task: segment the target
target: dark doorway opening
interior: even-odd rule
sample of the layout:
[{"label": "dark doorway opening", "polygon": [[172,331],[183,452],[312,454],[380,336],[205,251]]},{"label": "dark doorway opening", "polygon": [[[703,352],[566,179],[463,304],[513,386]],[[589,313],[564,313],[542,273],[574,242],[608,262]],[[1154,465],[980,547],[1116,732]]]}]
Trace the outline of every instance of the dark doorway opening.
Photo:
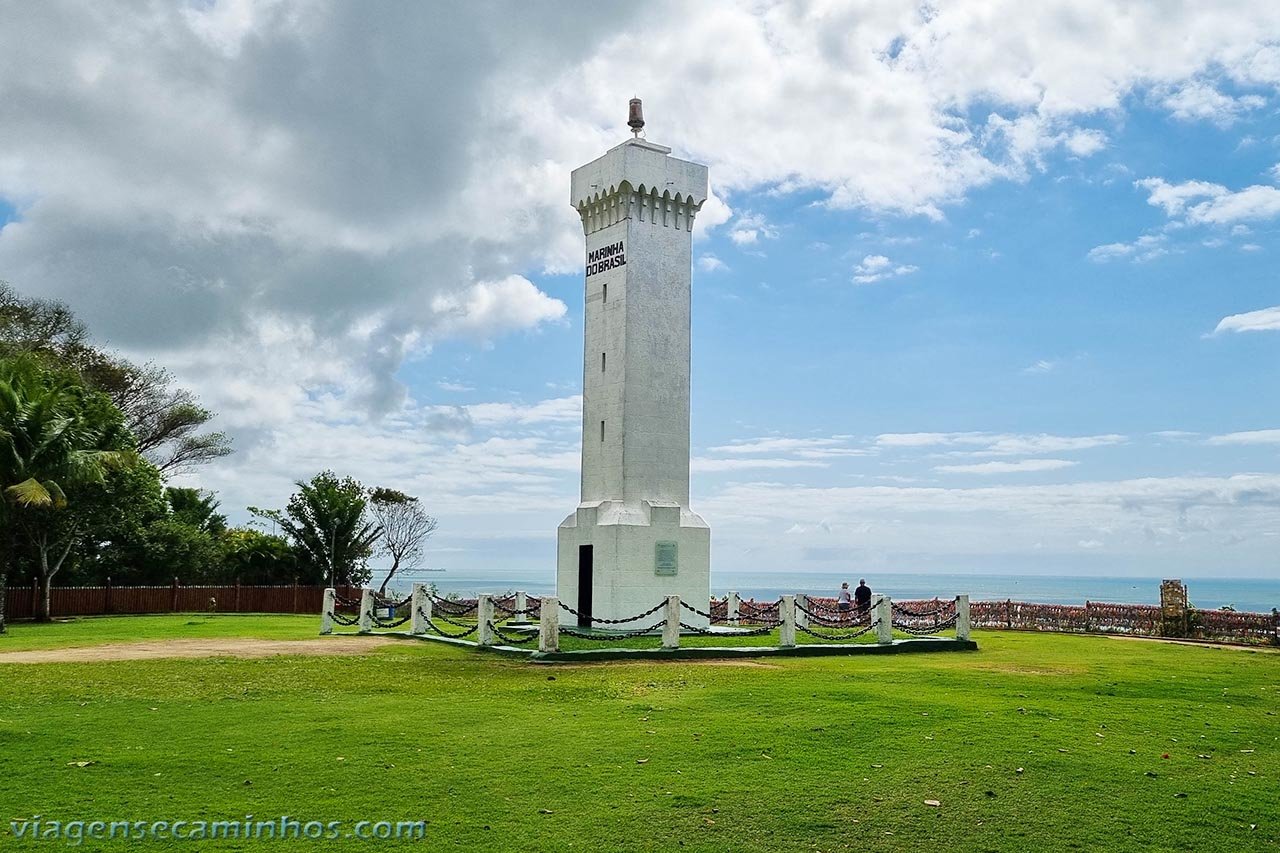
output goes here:
[{"label": "dark doorway opening", "polygon": [[593,553],[593,545],[580,545],[579,550],[578,573],[578,593],[577,606],[579,627],[590,628],[592,623]]}]

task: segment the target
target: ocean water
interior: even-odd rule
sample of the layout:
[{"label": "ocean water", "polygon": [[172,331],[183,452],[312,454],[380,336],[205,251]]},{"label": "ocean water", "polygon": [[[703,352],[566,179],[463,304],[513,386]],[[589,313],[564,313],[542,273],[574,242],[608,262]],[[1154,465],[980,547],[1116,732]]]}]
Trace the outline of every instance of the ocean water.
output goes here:
[{"label": "ocean water", "polygon": [[[971,574],[896,574],[864,575],[874,592],[901,599],[948,597],[967,592],[973,600],[1009,599],[1041,603],[1082,604],[1087,600],[1116,603],[1159,604],[1160,578]],[[795,593],[834,596],[844,580],[854,587],[862,576],[828,573],[712,571],[712,591],[717,597],[735,589],[742,597],[775,600],[782,594]],[[411,582],[435,583],[441,594],[456,593],[469,596],[479,592],[499,593],[520,590],[538,595],[554,593],[554,574],[546,571],[483,571],[423,573],[406,577],[397,585],[406,590]],[[1209,610],[1227,606],[1244,611],[1268,612],[1273,608],[1280,608],[1280,579],[1236,579],[1183,577],[1192,605]]]}]

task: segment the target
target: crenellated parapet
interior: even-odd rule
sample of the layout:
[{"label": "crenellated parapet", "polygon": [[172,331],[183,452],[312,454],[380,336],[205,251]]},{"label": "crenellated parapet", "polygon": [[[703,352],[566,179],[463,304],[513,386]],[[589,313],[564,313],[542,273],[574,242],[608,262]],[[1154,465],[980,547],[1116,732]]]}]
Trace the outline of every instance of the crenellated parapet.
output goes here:
[{"label": "crenellated parapet", "polygon": [[578,212],[587,235],[628,219],[677,230],[691,231],[696,216],[708,194],[707,168],[703,165],[671,157],[669,148],[640,139],[633,139],[616,146],[600,157],[572,172],[571,203]]},{"label": "crenellated parapet", "polygon": [[632,219],[657,226],[691,231],[695,217],[705,200],[677,192],[673,194],[669,189],[641,185],[633,189],[629,183],[625,181],[620,184],[581,202],[578,209],[584,232],[588,235],[628,219]]}]

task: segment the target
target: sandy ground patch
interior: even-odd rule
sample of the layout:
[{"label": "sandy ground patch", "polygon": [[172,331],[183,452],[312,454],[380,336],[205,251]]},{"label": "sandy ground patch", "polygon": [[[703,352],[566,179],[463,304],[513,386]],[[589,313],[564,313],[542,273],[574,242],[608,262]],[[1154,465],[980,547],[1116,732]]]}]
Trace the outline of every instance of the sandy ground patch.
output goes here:
[{"label": "sandy ground patch", "polygon": [[258,658],[280,655],[358,655],[380,646],[395,642],[394,638],[370,636],[366,637],[336,637],[301,640],[272,640],[249,638],[182,639],[106,644],[94,646],[8,652],[0,652],[0,663],[57,663],[217,657]]}]

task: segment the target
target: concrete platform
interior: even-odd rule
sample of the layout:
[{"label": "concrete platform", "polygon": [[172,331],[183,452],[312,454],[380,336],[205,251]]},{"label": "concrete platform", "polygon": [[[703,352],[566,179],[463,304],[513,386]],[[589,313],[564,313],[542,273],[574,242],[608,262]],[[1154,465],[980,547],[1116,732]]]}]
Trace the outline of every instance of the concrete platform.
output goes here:
[{"label": "concrete platform", "polygon": [[625,661],[660,660],[732,659],[743,658],[842,656],[965,651],[976,651],[978,647],[975,641],[928,637],[896,640],[889,644],[863,643],[831,644],[800,644],[790,647],[768,646],[720,647],[685,647],[674,649],[600,649],[547,652],[533,651],[530,656],[534,663],[560,663],[611,660]]},{"label": "concrete platform", "polygon": [[920,637],[895,640],[891,643],[800,644],[790,647],[768,646],[653,648],[644,649],[610,648],[549,652],[504,645],[482,646],[468,640],[448,638],[430,634],[416,635],[400,632],[394,634],[366,635],[395,637],[402,639],[431,641],[484,652],[525,657],[534,663],[547,664],[604,661],[692,660],[792,657],[845,656],[950,652],[978,651],[976,641],[942,637]]}]

